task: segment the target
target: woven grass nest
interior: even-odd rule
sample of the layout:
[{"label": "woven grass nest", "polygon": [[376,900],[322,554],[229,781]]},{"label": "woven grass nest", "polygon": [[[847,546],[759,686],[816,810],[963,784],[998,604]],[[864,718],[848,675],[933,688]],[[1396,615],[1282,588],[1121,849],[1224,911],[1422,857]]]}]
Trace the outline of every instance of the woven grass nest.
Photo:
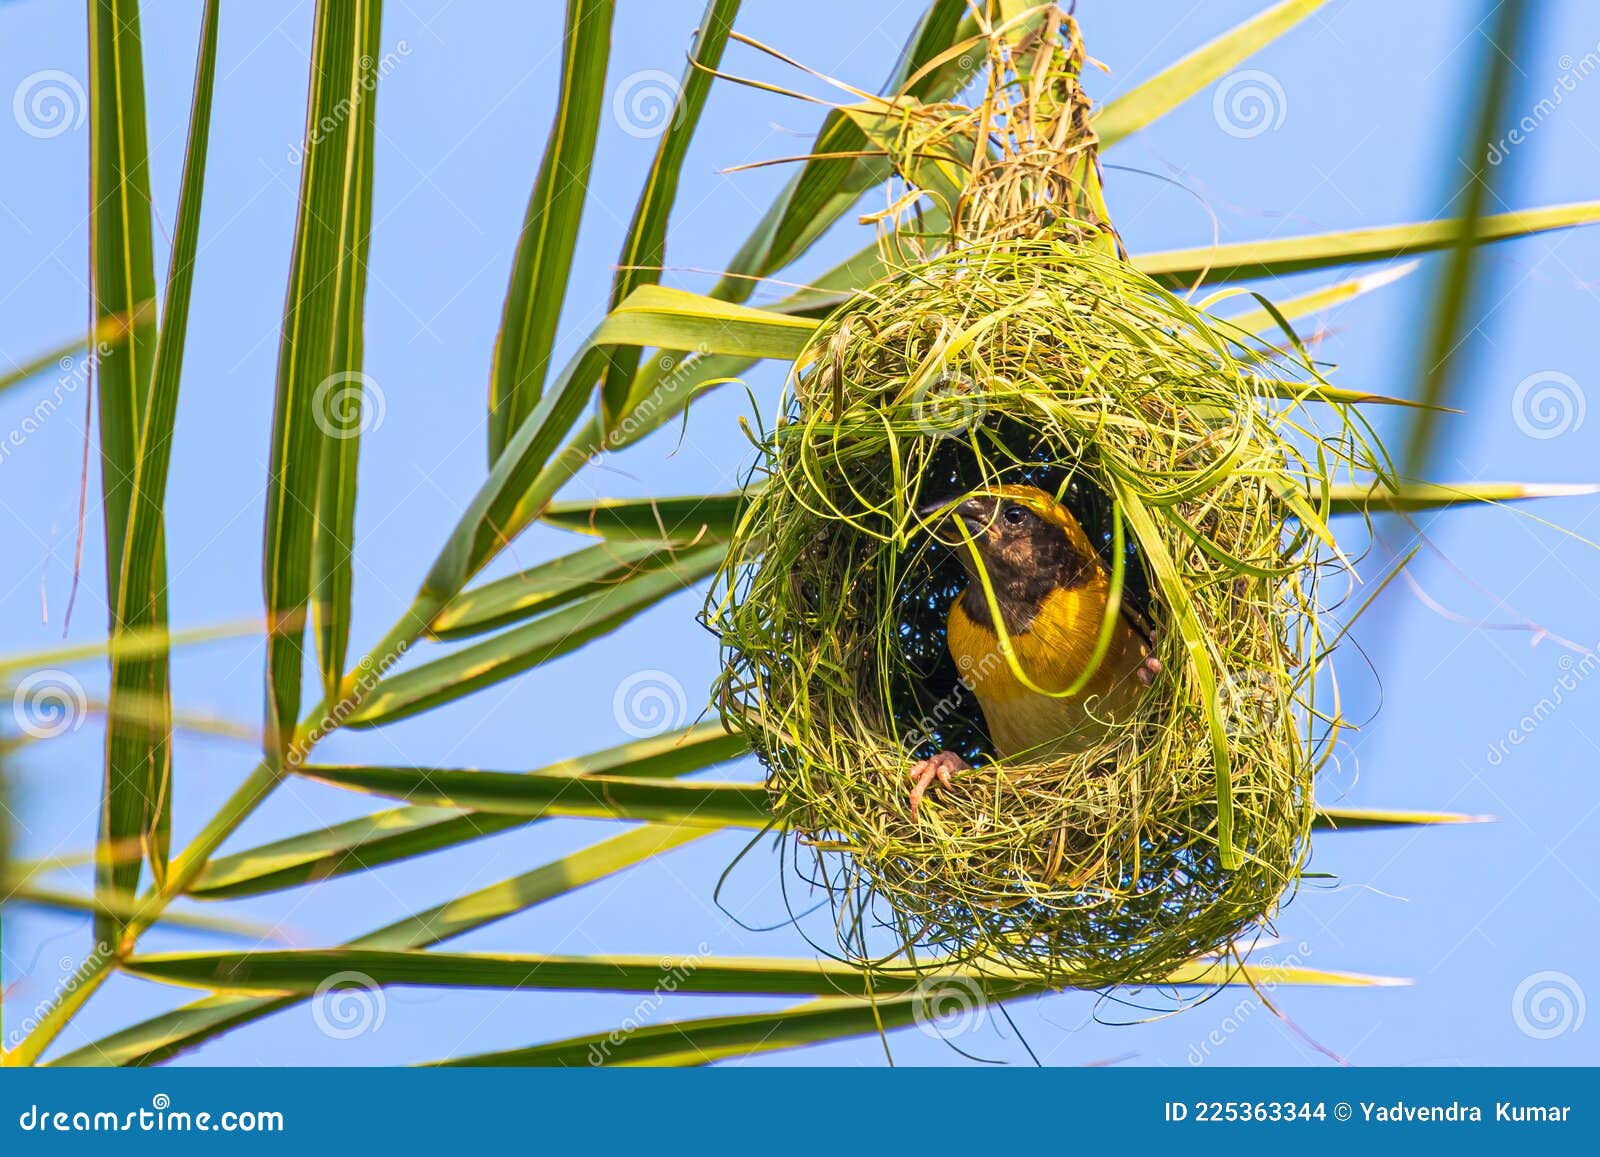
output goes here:
[{"label": "woven grass nest", "polygon": [[[843,953],[868,968],[903,969],[962,962],[1089,989],[1157,980],[1199,955],[1224,950],[1274,912],[1304,865],[1313,815],[1312,778],[1334,723],[1312,709],[1330,638],[1318,583],[1343,566],[1318,513],[1318,493],[1342,470],[1372,477],[1382,458],[1357,414],[1319,398],[1320,377],[1296,342],[1277,350],[1154,283],[1075,218],[1052,225],[1049,213],[1027,228],[964,237],[941,256],[902,268],[833,313],[795,364],[775,428],[762,436],[748,503],[707,611],[727,660],[717,694],[727,725],[748,735],[766,765],[775,815],[800,837],[806,875],[833,896]],[[1083,752],[1039,761],[996,761],[979,706],[945,647],[945,614],[967,578],[916,512],[931,502],[1018,481],[1056,493],[1088,530],[1124,599],[1154,624],[1163,672],[1135,711]],[[946,748],[973,764],[910,815],[908,766]]]}]

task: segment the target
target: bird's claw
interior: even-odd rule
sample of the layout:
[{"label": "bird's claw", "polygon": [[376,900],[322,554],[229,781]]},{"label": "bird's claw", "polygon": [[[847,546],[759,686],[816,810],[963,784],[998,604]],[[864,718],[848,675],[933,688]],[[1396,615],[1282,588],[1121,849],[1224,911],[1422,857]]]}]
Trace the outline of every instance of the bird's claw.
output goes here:
[{"label": "bird's claw", "polygon": [[951,788],[953,772],[970,769],[970,765],[954,752],[943,751],[911,766],[910,773],[913,779],[913,786],[910,793],[910,816],[913,823],[917,822],[921,803],[932,783],[936,780],[944,787]]}]

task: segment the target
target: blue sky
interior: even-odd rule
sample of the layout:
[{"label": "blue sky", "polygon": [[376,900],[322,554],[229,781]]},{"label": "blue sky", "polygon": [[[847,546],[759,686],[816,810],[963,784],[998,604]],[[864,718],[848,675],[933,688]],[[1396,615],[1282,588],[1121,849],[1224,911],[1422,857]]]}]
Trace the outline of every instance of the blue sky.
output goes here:
[{"label": "blue sky", "polygon": [[[1574,1023],[1552,1036],[1513,1008],[1555,983],[1575,1010],[1600,987],[1593,951],[1600,883],[1588,853],[1600,836],[1595,770],[1600,683],[1548,638],[1483,626],[1527,619],[1584,645],[1600,645],[1600,553],[1525,514],[1480,510],[1429,517],[1413,585],[1394,583],[1339,661],[1347,715],[1361,724],[1318,787],[1323,802],[1495,813],[1499,824],[1320,838],[1308,883],[1281,916],[1275,959],[1413,978],[1410,988],[1277,991],[1281,1021],[1235,991],[1179,1016],[1128,1028],[1138,1013],[1083,993],[1018,1005],[1015,1025],[1045,1063],[1324,1064],[1330,1051],[1359,1064],[1567,1064],[1600,1062],[1600,1031]],[[383,398],[383,421],[363,440],[356,573],[356,644],[370,644],[400,612],[484,470],[484,389],[513,246],[554,103],[562,5],[390,0],[382,39],[396,60],[381,88],[366,369]],[[1337,0],[1244,67],[1270,104],[1270,126],[1232,122],[1216,85],[1106,157],[1112,214],[1134,251],[1206,243],[1268,237],[1431,218],[1454,193],[1465,87],[1485,45],[1470,3]],[[297,188],[311,5],[226,5],[201,244],[169,499],[173,621],[187,627],[248,618],[261,611],[259,547],[275,361]],[[1464,347],[1471,412],[1447,420],[1446,478],[1593,480],[1600,415],[1576,422],[1593,376],[1600,231],[1529,238],[1489,252],[1483,319]],[[687,592],[573,656],[441,712],[326,743],[319,759],[526,768],[626,740],[612,709],[617,687],[641,669],[667,672],[697,706],[716,666],[715,643],[693,620],[700,596]],[[637,996],[391,991],[379,1029],[329,1040],[305,1005],[206,1046],[186,1064],[396,1064],[607,1029],[636,1011]],[[458,941],[461,950],[788,955],[808,951],[794,929],[748,932],[716,907],[711,890],[743,841],[719,835]],[[68,337],[87,317],[87,127],[37,136],[0,117],[0,368]],[[0,463],[0,652],[56,644],[71,577],[84,398],[80,388]],[[785,176],[777,167],[727,174],[724,168],[805,150],[818,107],[718,84],[686,166],[668,248],[669,283],[705,290]],[[1540,21],[1518,59],[1517,108],[1534,126],[1507,154],[1499,210],[1593,198],[1599,177],[1600,15],[1572,0],[1536,5]],[[381,871],[230,905],[305,945],[331,943],[594,842],[601,824],[559,820]],[[674,429],[585,471],[568,495],[668,494],[729,488],[746,460],[743,390],[731,389],[697,403],[682,447]],[[821,70],[870,88],[885,77],[920,5],[813,0],[805,5],[747,4],[739,28]],[[1096,98],[1114,95],[1263,7],[1257,0],[1080,2],[1088,50],[1111,70],[1090,80]],[[1342,384],[1402,395],[1416,390],[1419,340],[1439,262],[1430,258],[1416,274],[1330,314],[1322,353]],[[655,142],[607,109],[565,313],[563,355],[603,312],[612,266]],[[15,762],[13,792],[24,856],[87,849],[93,836],[102,732],[94,718]],[[159,264],[175,209],[200,6],[157,0],[143,6]],[[0,95],[46,69],[86,78],[84,19],[78,7],[27,0],[1,8]],[[91,939],[84,920],[8,914],[2,956],[8,1026],[45,998]],[[183,651],[173,666],[179,705],[249,724],[260,719],[262,648],[242,640]],[[608,92],[651,70],[677,75],[699,0],[620,0]],[[176,839],[196,830],[254,762],[250,744],[186,735],[176,746]],[[306,782],[283,786],[229,846],[240,848],[370,810],[370,801]],[[120,977],[99,992],[61,1041],[71,1048],[183,1000],[183,993]],[[722,897],[745,925],[782,922],[775,857],[747,858]],[[105,623],[99,517],[93,506],[72,639],[97,638]],[[763,1064],[882,1064],[883,1046],[871,1038],[762,1059]],[[1012,1028],[993,1020],[964,1027],[960,1048],[986,1058],[1028,1063]],[[799,282],[864,244],[866,231],[847,219],[784,278]],[[1559,434],[1517,411],[1518,386],[1532,379],[1573,404]],[[911,1028],[890,1041],[900,1062],[967,1064],[948,1043]],[[649,1020],[773,1006],[773,1001],[672,997]],[[55,384],[48,375],[0,399],[0,432],[16,429]],[[1576,497],[1528,511],[1597,538],[1596,501]],[[508,550],[502,572],[581,544],[540,528]],[[735,47],[725,66],[789,84],[803,79]],[[150,949],[215,946],[217,940],[157,930]],[[748,378],[769,413],[781,375],[768,366]],[[1267,287],[1281,297],[1329,279],[1315,275]],[[90,665],[77,670],[92,693],[105,677]]]}]

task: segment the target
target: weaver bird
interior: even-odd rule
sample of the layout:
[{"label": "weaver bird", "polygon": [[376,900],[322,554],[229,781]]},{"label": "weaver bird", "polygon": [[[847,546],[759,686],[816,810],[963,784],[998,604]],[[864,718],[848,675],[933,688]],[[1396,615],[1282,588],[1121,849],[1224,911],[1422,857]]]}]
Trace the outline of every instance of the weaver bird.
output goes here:
[{"label": "weaver bird", "polygon": [[[1043,758],[1085,750],[1126,714],[1161,671],[1150,626],[1123,601],[1102,659],[1086,679],[1109,603],[1112,577],[1075,516],[1049,494],[1033,486],[1007,485],[922,509],[921,515],[934,521],[936,539],[953,550],[968,575],[969,586],[951,602],[946,642],[967,686],[976,694],[997,756]],[[914,823],[924,796],[935,780],[948,789],[953,773],[970,767],[958,754],[944,751],[912,766],[911,815]],[[1022,678],[1004,655],[984,587],[986,577]],[[1070,695],[1053,694],[1072,688],[1082,679],[1082,686]],[[945,519],[964,525],[965,537]]]}]

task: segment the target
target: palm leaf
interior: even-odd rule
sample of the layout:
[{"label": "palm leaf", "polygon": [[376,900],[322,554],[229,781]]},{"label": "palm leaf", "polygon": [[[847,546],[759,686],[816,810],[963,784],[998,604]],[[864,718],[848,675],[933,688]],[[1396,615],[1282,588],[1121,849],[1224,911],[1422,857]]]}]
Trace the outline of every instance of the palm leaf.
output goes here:
[{"label": "palm leaf", "polygon": [[[138,909],[136,902],[124,897],[92,895],[23,879],[1,884],[3,904],[34,907],[72,914],[89,913],[125,921]],[[170,910],[163,913],[159,923],[168,927],[240,937],[262,942],[285,939],[280,931],[267,925],[197,913]]]},{"label": "palm leaf", "polygon": [[1340,831],[1419,826],[1446,826],[1495,822],[1495,816],[1433,811],[1415,811],[1337,807],[1319,807],[1313,825],[1317,830]]},{"label": "palm leaf", "polygon": [[664,538],[677,541],[695,541],[699,539],[726,540],[732,533],[750,499],[744,491],[723,494],[634,499],[598,499],[553,503],[544,511],[544,521],[556,526],[616,541],[618,545],[631,542],[647,543]]},{"label": "palm leaf", "polygon": [[[619,767],[628,774],[587,774],[579,784],[566,782],[574,773],[559,767],[526,774],[475,770],[378,766],[311,766],[300,769],[305,776],[345,788],[442,807],[470,809],[480,820],[493,822],[497,831],[513,825],[511,817],[577,816],[644,820],[685,824],[710,824],[761,829],[772,825],[769,791],[761,784],[705,782],[659,784],[641,777],[633,767]],[[1328,831],[1356,828],[1443,825],[1485,822],[1491,817],[1446,812],[1317,807],[1312,827]],[[426,823],[433,814],[417,808]],[[390,812],[383,815],[397,818],[405,812]]]},{"label": "palm leaf", "polygon": [[1592,484],[1487,482],[1463,482],[1459,483],[1404,483],[1394,492],[1379,483],[1371,487],[1349,484],[1335,484],[1329,487],[1330,514],[1364,514],[1385,511],[1413,512],[1463,506],[1503,503],[1544,498],[1581,496],[1596,493],[1600,487]]},{"label": "palm leaf", "polygon": [[[171,258],[147,404],[140,427],[122,567],[114,594],[118,631],[162,632],[166,625],[164,508],[197,245],[214,84],[219,0],[209,0],[203,16],[189,131]],[[131,780],[142,806],[139,831],[157,884],[164,880],[169,843],[172,790],[169,738],[172,708],[166,649],[146,655],[113,657],[108,717],[108,776],[125,783]],[[137,702],[144,718],[123,708]],[[127,837],[125,832],[112,832],[112,839]]]},{"label": "palm leaf", "polygon": [[282,760],[290,746],[300,711],[306,609],[311,593],[313,539],[317,533],[318,487],[324,445],[334,428],[318,408],[328,402],[342,313],[351,296],[340,289],[359,281],[357,244],[345,231],[363,179],[355,164],[364,151],[352,146],[360,134],[349,117],[351,88],[360,84],[361,58],[380,11],[378,0],[347,3],[319,0],[315,13],[310,86],[297,220],[279,356],[265,528],[265,592],[268,618],[266,747],[268,760]]},{"label": "palm leaf", "polygon": [[1292,320],[1316,314],[1393,283],[1415,271],[1421,263],[1410,261],[1369,274],[1341,280],[1333,284],[1274,303],[1272,309],[1262,308],[1231,316],[1226,319],[1230,325],[1257,334],[1263,334],[1280,326],[1279,318]]},{"label": "palm leaf", "polygon": [[1102,147],[1109,147],[1145,127],[1273,41],[1323,5],[1327,0],[1284,0],[1234,28],[1127,93],[1103,106],[1092,119]]},{"label": "palm leaf", "polygon": [[[1359,263],[1396,259],[1446,248],[1456,243],[1462,224],[1454,219],[1415,223],[1135,255],[1132,263],[1170,289],[1183,289],[1197,282],[1212,283],[1282,276],[1300,272]],[[1506,240],[1600,221],[1600,202],[1585,202],[1484,216],[1474,236],[1475,245]]]},{"label": "palm leaf", "polygon": [[[703,836],[705,831],[652,825],[626,833],[379,928],[350,942],[351,948],[420,949],[457,937],[518,913]],[[218,995],[210,996],[126,1028],[57,1059],[53,1065],[148,1065],[162,1062],[228,1030],[300,1003],[301,997]]]},{"label": "palm leaf", "polygon": [[382,680],[344,722],[349,727],[366,727],[403,718],[460,698],[577,649],[585,643],[612,630],[661,600],[716,572],[726,551],[720,543],[681,552],[662,566],[628,578],[526,624],[453,652],[449,656]]},{"label": "palm leaf", "polygon": [[534,817],[563,816],[633,819],[708,827],[740,826],[762,828],[772,823],[767,790],[762,784],[690,783],[611,775],[529,774],[461,769],[435,769],[418,767],[306,765],[296,769],[303,776],[343,788],[438,806],[461,807],[476,811]]},{"label": "palm leaf", "polygon": [[[568,1066],[633,1066],[696,1065],[892,1031],[937,1014],[940,989],[946,978],[934,977],[909,993],[877,998],[821,997],[780,1011],[692,1019],[635,1026],[522,1048],[452,1058],[436,1063],[447,1067]],[[1350,974],[1309,972],[1267,966],[1259,973],[1235,976],[1228,983],[1342,984],[1357,979]],[[951,990],[981,1008],[981,995],[964,985]],[[1382,978],[1364,978],[1382,984]]]},{"label": "palm leaf", "polygon": [[[1514,115],[1510,107],[1519,48],[1529,30],[1529,7],[1524,0],[1506,0],[1498,5],[1492,37],[1484,42],[1481,89],[1476,116],[1469,129],[1460,160],[1468,175],[1464,182],[1452,167],[1448,178],[1451,189],[1460,188],[1458,233],[1450,247],[1440,286],[1434,295],[1434,315],[1420,352],[1421,400],[1435,408],[1453,402],[1463,356],[1462,346],[1476,322],[1469,312],[1480,275],[1480,238],[1486,210],[1493,203],[1500,203],[1505,177],[1500,166],[1490,164],[1488,157],[1504,122]],[[1423,411],[1412,421],[1400,467],[1411,476],[1425,476],[1433,464],[1438,413]]]},{"label": "palm leaf", "polygon": [[919,1019],[928,1001],[927,993],[916,992],[876,1000],[826,996],[775,1012],[701,1018],[635,1026],[626,1032],[612,1030],[539,1045],[451,1058],[435,1063],[445,1067],[573,1067],[699,1065],[899,1029]]},{"label": "palm leaf", "polygon": [[[112,635],[123,629],[110,593],[120,589],[141,428],[147,408],[156,336],[155,316],[141,307],[155,298],[155,286],[140,18],[137,0],[93,0],[89,8],[90,132],[90,275],[95,325],[111,315],[137,319],[121,339],[101,349],[94,365],[98,379],[102,497],[106,547],[106,589],[113,606]],[[131,736],[125,728],[108,738],[97,869],[97,893],[108,900],[135,892],[140,875],[143,832],[151,812],[150,784],[165,779],[168,755],[165,737],[146,730]],[[163,653],[158,647],[144,663],[118,672],[125,686],[136,674],[143,688],[165,694],[167,674]],[[152,562],[151,586],[157,591],[150,618],[158,623],[164,620],[164,558]],[[119,921],[104,912],[95,918],[97,940],[116,944],[121,934]]]},{"label": "palm leaf", "polygon": [[261,635],[263,626],[258,619],[240,622],[218,624],[169,632],[150,630],[131,632],[101,640],[0,656],[0,673],[66,665],[107,656],[150,654],[165,649]]},{"label": "palm leaf", "polygon": [[[1169,289],[1182,290],[1198,285],[1282,276],[1300,272],[1403,258],[1447,248],[1459,237],[1459,221],[1440,220],[1223,245],[1215,245],[1131,255],[1130,262]],[[1475,237],[1479,245],[1600,222],[1600,200],[1509,212],[1485,217]],[[821,308],[841,303],[853,292],[889,274],[877,242],[872,243],[812,283],[812,290],[793,296],[791,307]],[[924,222],[923,231],[936,234],[945,227],[942,217],[932,212]]]},{"label": "palm leaf", "polygon": [[332,702],[339,697],[348,648],[353,598],[353,546],[360,439],[364,424],[364,307],[372,210],[373,161],[381,22],[381,4],[376,0],[360,13],[356,35],[360,53],[351,69],[351,84],[346,98],[353,111],[342,185],[334,309],[327,376],[313,401],[324,432],[318,483],[318,510],[313,543],[312,606],[324,695]]},{"label": "palm leaf", "polygon": [[604,98],[604,86],[614,8],[613,0],[568,0],[563,38],[562,72],[555,120],[529,201],[517,247],[494,351],[489,388],[489,458],[492,465],[540,399],[570,272]]},{"label": "palm leaf", "polygon": [[[709,0],[697,34],[669,125],[661,137],[622,250],[612,288],[610,307],[615,309],[640,285],[658,283],[665,258],[667,224],[675,200],[682,166],[739,7],[739,0]],[[624,346],[612,350],[601,393],[603,425],[609,429],[628,401],[641,355],[638,347]]]},{"label": "palm leaf", "polygon": [[497,629],[552,610],[583,597],[593,595],[620,582],[671,563],[677,555],[673,543],[660,539],[596,544],[462,593],[450,602],[428,628],[434,638],[454,640]]},{"label": "palm leaf", "polygon": [[[697,994],[855,996],[916,990],[926,972],[872,974],[838,961],[771,958],[717,958],[610,955],[585,957],[538,954],[472,954],[362,948],[342,948],[225,953],[182,952],[136,955],[123,962],[128,972],[167,984],[237,992],[310,994],[334,972],[360,972],[379,985],[412,985],[520,990],[653,992],[668,974],[677,979],[676,992]],[[1198,961],[1174,971],[1163,983],[1178,986],[1211,986],[1232,981],[1367,987],[1405,983],[1391,978],[1319,969]],[[964,980],[992,998],[1039,990],[1037,981],[1021,973],[953,968],[946,975]]]},{"label": "palm leaf", "polygon": [[[329,879],[446,848],[531,823],[537,816],[469,812],[461,809],[420,806],[383,811],[212,860],[188,891],[200,899],[219,899],[258,894]],[[743,737],[728,734],[718,723],[709,723],[625,743],[599,752],[549,765],[532,774],[579,776],[624,774],[631,778],[672,778],[698,771],[743,754],[749,749]]]}]

